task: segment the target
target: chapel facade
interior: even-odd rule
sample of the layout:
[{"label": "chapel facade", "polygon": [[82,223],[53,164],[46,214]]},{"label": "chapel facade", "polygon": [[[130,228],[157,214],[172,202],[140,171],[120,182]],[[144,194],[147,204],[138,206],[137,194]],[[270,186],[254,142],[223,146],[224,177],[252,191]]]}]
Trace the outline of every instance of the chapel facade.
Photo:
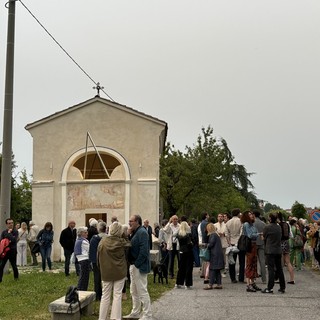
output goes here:
[{"label": "chapel facade", "polygon": [[30,133],[33,139],[33,172],[32,195],[32,218],[41,229],[47,221],[53,222],[54,230],[53,260],[58,260],[63,257],[59,239],[61,230],[66,227],[69,220],[75,220],[77,227],[88,225],[89,218],[103,219],[109,226],[111,217],[115,215],[121,223],[127,224],[131,214],[140,214],[143,219],[149,219],[151,226],[155,222],[159,222],[159,164],[160,156],[164,149],[167,132],[167,123],[163,121],[112,101],[97,96],[93,98],[29,124],[25,127]]}]

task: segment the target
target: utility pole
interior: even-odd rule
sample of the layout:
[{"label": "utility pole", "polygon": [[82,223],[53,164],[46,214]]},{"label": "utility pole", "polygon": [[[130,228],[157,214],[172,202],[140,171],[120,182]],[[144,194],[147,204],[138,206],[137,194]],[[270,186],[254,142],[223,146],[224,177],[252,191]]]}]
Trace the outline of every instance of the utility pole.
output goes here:
[{"label": "utility pole", "polygon": [[1,184],[0,207],[0,224],[1,230],[5,229],[5,219],[10,217],[11,187],[12,165],[12,138],[13,116],[13,90],[14,68],[14,46],[15,24],[15,4],[16,0],[9,0],[6,6],[8,9],[8,19],[7,42],[6,68],[5,85],[4,111],[3,124],[2,158],[1,175]]}]

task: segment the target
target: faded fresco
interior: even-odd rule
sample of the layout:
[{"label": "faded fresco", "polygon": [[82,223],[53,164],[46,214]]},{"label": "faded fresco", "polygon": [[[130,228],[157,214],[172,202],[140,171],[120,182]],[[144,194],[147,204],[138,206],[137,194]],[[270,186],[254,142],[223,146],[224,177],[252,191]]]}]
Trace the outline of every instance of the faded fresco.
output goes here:
[{"label": "faded fresco", "polygon": [[67,211],[77,211],[87,209],[98,209],[102,208],[107,209],[124,209],[125,191],[125,185],[122,183],[104,183],[102,184],[68,184],[67,189]]}]

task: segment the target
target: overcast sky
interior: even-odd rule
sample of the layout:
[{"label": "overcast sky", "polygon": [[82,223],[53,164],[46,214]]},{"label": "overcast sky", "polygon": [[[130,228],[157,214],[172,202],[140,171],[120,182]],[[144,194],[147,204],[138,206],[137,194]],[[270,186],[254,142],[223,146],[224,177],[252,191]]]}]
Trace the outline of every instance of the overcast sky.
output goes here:
[{"label": "overcast sky", "polygon": [[[296,200],[310,207],[320,206],[319,177],[319,156],[320,54],[320,0],[228,0],[215,1],[163,0],[159,1],[145,0],[90,0],[22,0],[25,4],[90,76],[105,87],[105,91],[117,102],[166,121],[169,127],[168,140],[182,151],[194,144],[203,127],[212,126],[216,135],[225,138],[238,164],[244,164],[248,171],[256,173],[252,179],[257,197],[289,209]],[[19,169],[26,168],[28,173],[32,174],[32,139],[29,133],[24,129],[25,125],[91,98],[96,94],[92,88],[94,84],[72,62],[33,19],[20,2],[16,2],[16,26],[13,150]],[[7,10],[2,2],[0,9],[0,100],[3,106],[7,23]],[[2,107],[0,127],[2,136],[3,114]]]}]

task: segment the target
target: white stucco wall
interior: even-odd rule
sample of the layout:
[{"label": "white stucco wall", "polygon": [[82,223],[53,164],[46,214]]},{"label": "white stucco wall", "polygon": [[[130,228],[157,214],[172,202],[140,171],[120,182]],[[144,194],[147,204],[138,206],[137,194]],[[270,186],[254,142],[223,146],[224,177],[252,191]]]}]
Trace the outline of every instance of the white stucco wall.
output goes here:
[{"label": "white stucco wall", "polygon": [[[143,219],[148,218],[151,224],[158,222],[159,204],[159,159],[161,147],[159,137],[163,138],[167,123],[141,114],[123,106],[115,105],[106,100],[98,98],[63,111],[29,125],[26,128],[33,137],[33,218],[39,226],[43,226],[46,221],[51,221],[54,226],[55,234],[54,259],[60,259],[61,251],[58,240],[60,232],[66,225],[69,218],[73,218],[78,226],[84,225],[86,212],[107,211],[109,216],[116,213],[122,223],[128,223],[128,219],[131,214],[141,214]],[[68,171],[73,162],[81,156],[85,150],[87,132],[89,132],[99,150],[109,151],[123,163],[126,170],[124,179],[114,181],[121,192],[121,204],[118,208],[106,203],[104,209],[98,197],[106,197],[101,190],[112,188],[111,181],[90,182],[90,180],[82,181],[68,181]],[[71,205],[74,200],[81,201],[81,195],[70,199],[73,190],[86,190],[94,192],[90,195],[96,199],[83,201],[81,209],[74,210]]]}]

